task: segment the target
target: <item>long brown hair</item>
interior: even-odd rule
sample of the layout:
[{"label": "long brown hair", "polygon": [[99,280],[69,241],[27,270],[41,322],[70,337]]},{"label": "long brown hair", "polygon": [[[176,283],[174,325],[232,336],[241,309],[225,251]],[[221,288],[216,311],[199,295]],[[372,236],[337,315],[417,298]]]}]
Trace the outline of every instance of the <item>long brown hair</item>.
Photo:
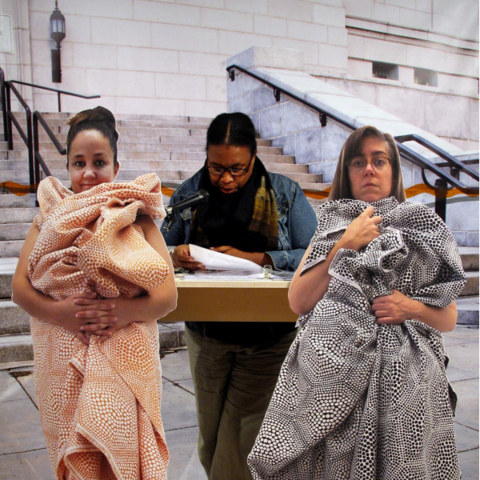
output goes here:
[{"label": "long brown hair", "polygon": [[70,128],[67,134],[67,169],[68,167],[68,153],[70,150],[72,142],[78,133],[85,130],[97,130],[108,140],[114,155],[114,168],[118,168],[117,149],[117,144],[119,135],[116,129],[116,123],[115,118],[111,111],[101,106],[98,106],[93,109],[88,109],[80,112],[68,119],[67,124]]},{"label": "long brown hair", "polygon": [[353,132],[348,138],[342,148],[340,155],[331,189],[329,195],[328,200],[336,200],[344,198],[348,198],[353,199],[351,191],[348,170],[349,164],[352,158],[361,154],[362,142],[366,137],[373,137],[379,140],[387,143],[389,156],[392,168],[392,187],[390,195],[395,197],[400,203],[406,200],[400,163],[400,155],[393,136],[387,133],[383,133],[373,126],[365,126]]}]

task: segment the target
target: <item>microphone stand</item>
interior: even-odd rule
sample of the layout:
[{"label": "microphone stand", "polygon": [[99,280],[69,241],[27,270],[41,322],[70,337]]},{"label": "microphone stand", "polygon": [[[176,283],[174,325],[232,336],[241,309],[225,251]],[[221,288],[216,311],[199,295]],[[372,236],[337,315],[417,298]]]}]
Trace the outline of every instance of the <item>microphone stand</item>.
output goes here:
[{"label": "microphone stand", "polygon": [[200,204],[208,203],[209,195],[207,191],[202,189],[193,195],[185,199],[180,201],[173,205],[165,207],[166,215],[164,222],[163,231],[168,232],[176,219],[175,213],[195,205]]}]

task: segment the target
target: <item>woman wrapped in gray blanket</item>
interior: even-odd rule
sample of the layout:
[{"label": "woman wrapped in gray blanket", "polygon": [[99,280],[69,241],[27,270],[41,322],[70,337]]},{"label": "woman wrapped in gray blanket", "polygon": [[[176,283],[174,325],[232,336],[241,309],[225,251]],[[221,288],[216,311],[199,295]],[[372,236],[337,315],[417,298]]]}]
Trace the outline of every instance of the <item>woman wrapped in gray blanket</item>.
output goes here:
[{"label": "woman wrapped in gray blanket", "polygon": [[274,394],[258,437],[248,460],[254,478],[295,480],[326,479],[392,479],[460,479],[453,424],[456,397],[448,383],[445,371],[446,362],[441,333],[455,328],[457,313],[454,301],[466,281],[457,246],[450,231],[439,217],[424,205],[405,201],[398,150],[392,137],[368,126],[355,131],[347,140],[342,150],[329,201],[319,207],[317,231],[292,282],[289,293],[290,306],[300,317],[302,328],[285,359]]}]

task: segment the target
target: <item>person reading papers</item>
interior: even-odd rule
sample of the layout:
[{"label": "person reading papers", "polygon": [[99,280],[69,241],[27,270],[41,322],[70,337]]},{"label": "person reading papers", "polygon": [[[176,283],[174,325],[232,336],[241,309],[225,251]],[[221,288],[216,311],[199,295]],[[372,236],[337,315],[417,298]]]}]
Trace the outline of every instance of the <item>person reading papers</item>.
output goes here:
[{"label": "person reading papers", "polygon": [[[176,246],[172,253],[173,265],[194,271],[204,267],[191,256],[188,244],[199,245],[225,254],[250,260],[261,266],[270,265],[275,269],[295,271],[308,245],[316,227],[315,215],[298,184],[281,175],[268,173],[258,157],[254,126],[249,117],[241,113],[218,115],[212,122],[207,131],[207,156],[204,167],[176,190],[170,201],[171,205],[203,188],[209,192],[209,203],[185,210],[164,235],[167,245]],[[192,374],[194,383],[199,427],[199,457],[210,480],[237,480],[252,479],[246,461],[259,429],[275,385],[280,367],[296,332],[294,323],[262,323],[259,317],[259,322],[239,323],[203,323],[187,322],[186,334]]]}]

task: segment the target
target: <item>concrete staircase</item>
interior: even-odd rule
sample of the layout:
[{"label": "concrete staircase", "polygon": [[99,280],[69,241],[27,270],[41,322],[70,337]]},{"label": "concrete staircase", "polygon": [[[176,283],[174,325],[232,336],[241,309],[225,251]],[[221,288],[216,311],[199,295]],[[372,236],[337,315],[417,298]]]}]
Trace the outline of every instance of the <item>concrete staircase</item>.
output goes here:
[{"label": "concrete staircase", "polygon": [[[121,165],[117,181],[129,181],[146,172],[153,172],[158,174],[164,184],[177,185],[191,176],[203,166],[205,159],[206,130],[212,119],[192,117],[168,117],[145,115],[117,115],[118,123],[117,128],[120,134],[118,157]],[[268,171],[285,175],[298,182],[305,189],[321,189],[322,175],[308,173],[308,166],[296,164],[293,156],[283,155],[282,148],[271,146],[270,141],[259,139],[258,144],[258,154]],[[27,151],[19,134],[14,134],[14,151],[7,151],[6,141],[0,143],[0,181],[8,180],[19,183],[28,183]],[[68,184],[68,174],[65,167],[66,157],[59,154],[41,128],[40,151],[52,174]],[[65,113],[48,113],[43,115],[51,127],[62,145],[66,145],[66,134],[69,128],[64,124],[71,114]],[[23,127],[23,118],[19,116],[19,121]]]}]

